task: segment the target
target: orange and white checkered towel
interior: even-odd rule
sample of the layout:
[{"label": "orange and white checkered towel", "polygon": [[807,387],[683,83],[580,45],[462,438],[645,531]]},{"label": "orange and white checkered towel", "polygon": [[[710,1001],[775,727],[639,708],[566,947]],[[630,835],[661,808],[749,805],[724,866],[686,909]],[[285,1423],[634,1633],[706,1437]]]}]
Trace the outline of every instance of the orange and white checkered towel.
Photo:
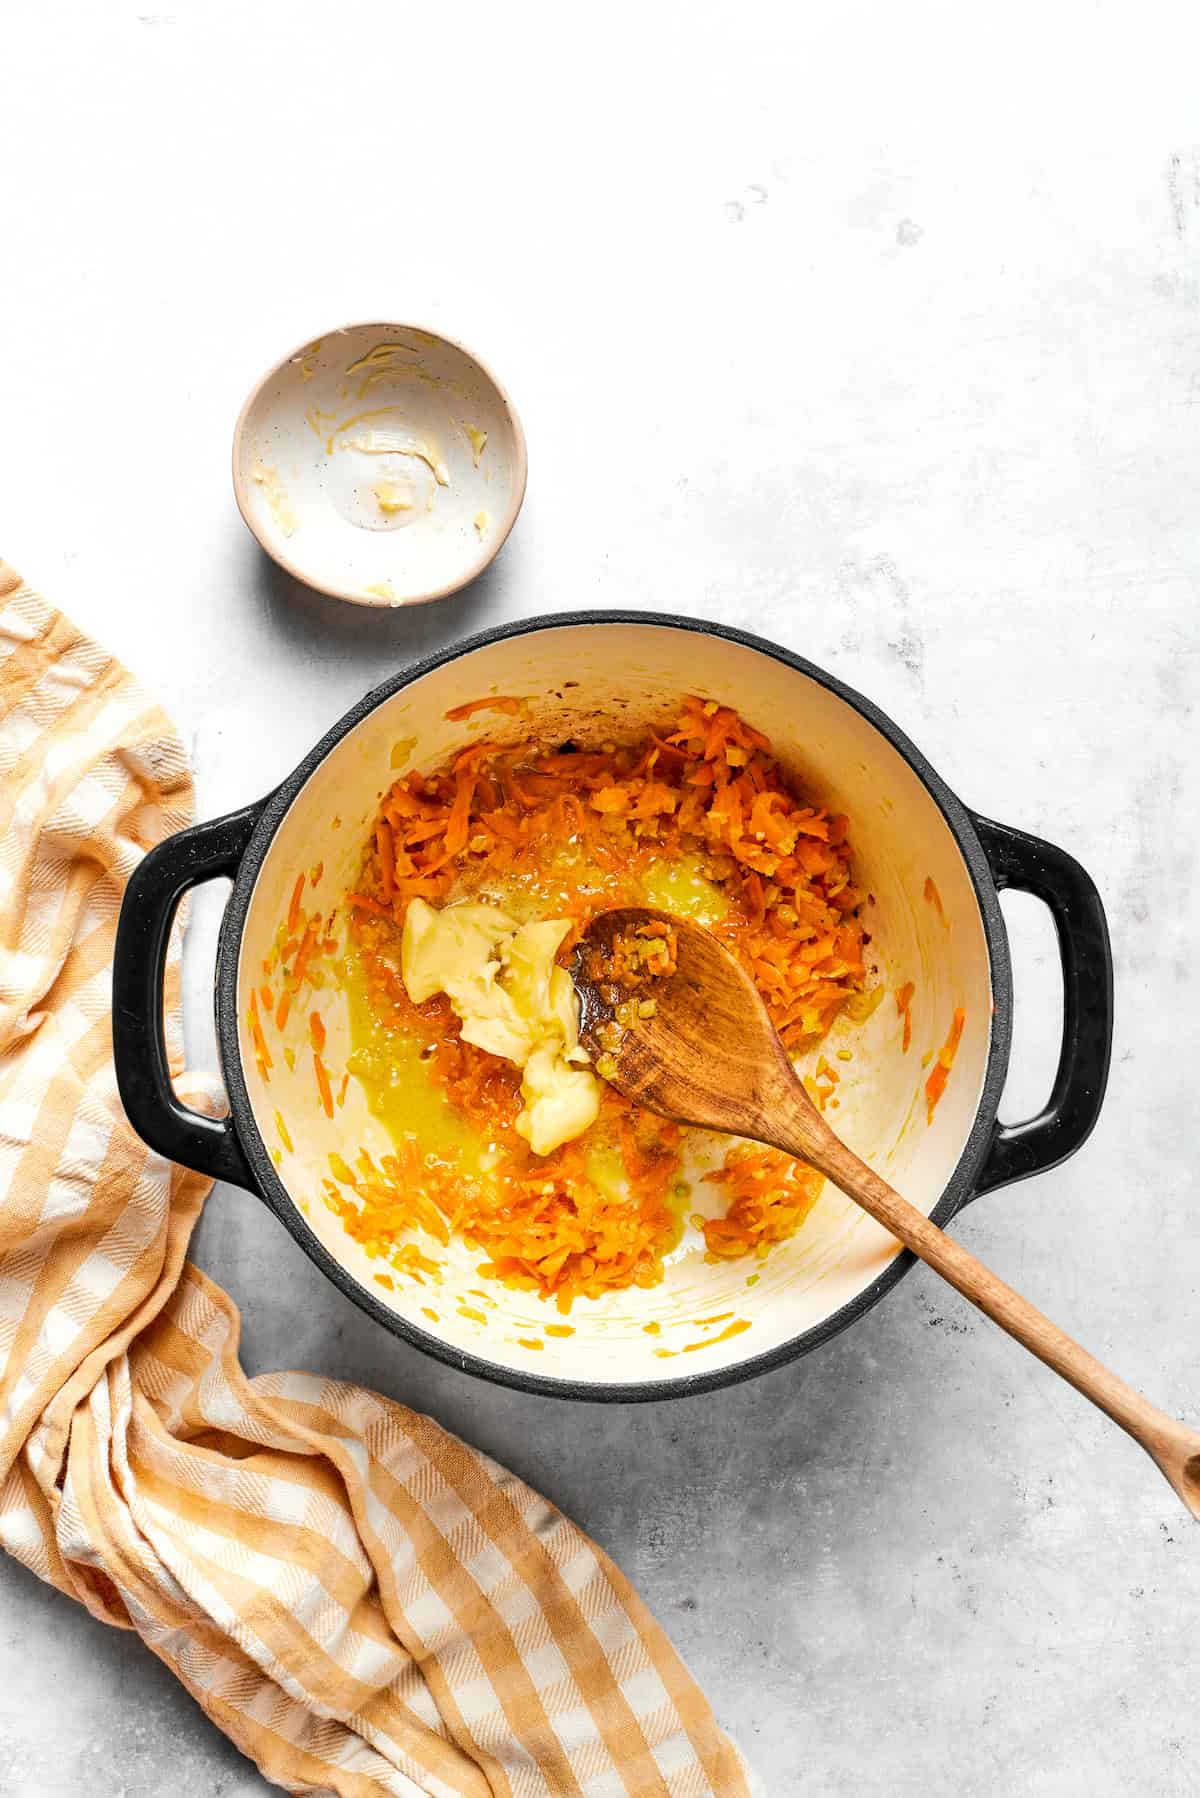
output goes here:
[{"label": "orange and white checkered towel", "polygon": [[[0,565],[0,1541],[16,1558],[113,1625],[135,1629],[265,1775],[293,1792],[484,1798],[666,1798],[747,1798],[750,1778],[703,1697],[643,1604],[602,1552],[544,1499],[425,1417],[358,1387],[291,1371],[247,1379],[238,1362],[238,1315],[230,1300],[184,1258],[209,1181],[164,1162],[137,1139],[119,1109],[111,1058],[110,979],[117,914],[127,877],[148,847],[191,820],[193,788],[176,731],[123,668]],[[180,1067],[178,930],[168,970],[169,1050]]]}]

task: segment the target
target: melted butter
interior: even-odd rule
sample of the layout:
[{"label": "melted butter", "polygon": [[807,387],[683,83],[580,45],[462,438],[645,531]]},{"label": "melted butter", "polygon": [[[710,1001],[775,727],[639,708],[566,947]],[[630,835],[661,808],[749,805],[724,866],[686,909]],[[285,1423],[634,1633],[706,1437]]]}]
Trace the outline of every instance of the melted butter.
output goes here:
[{"label": "melted butter", "polygon": [[264,499],[280,531],[286,536],[291,536],[297,528],[298,520],[276,470],[260,461],[252,471],[252,478],[262,491]]},{"label": "melted butter", "polygon": [[462,428],[471,446],[474,467],[479,468],[482,455],[488,439],[488,433],[473,426],[464,424]]},{"label": "melted butter", "polygon": [[484,1148],[476,1132],[455,1112],[442,1089],[435,1084],[412,1036],[384,1024],[369,993],[359,957],[352,952],[346,958],[342,987],[347,999],[352,1051],[347,1064],[362,1088],[369,1109],[395,1141],[416,1134],[424,1150],[459,1159],[465,1171],[479,1173]]},{"label": "melted butter", "polygon": [[489,514],[485,511],[480,511],[474,518],[474,527],[481,535],[487,526],[489,521]]},{"label": "melted butter", "polygon": [[401,601],[389,580],[385,579],[379,582],[371,584],[364,589],[366,593],[385,600],[392,605],[399,605]]},{"label": "melted butter", "polygon": [[432,385],[439,385],[437,378],[419,365],[420,352],[416,347],[401,343],[377,344],[362,357],[348,366],[345,372],[348,377],[359,373],[363,376],[357,387],[357,398],[360,404],[373,387],[405,379],[417,379]]},{"label": "melted butter", "polygon": [[642,878],[641,884],[649,903],[656,908],[705,925],[711,925],[721,920],[729,910],[729,902],[719,887],[703,873],[699,859],[694,856],[685,856],[675,862],[655,864]]},{"label": "melted butter", "polygon": [[316,360],[322,348],[323,340],[316,340],[298,357],[293,359],[298,369],[299,379],[303,382],[309,381],[315,372],[315,366]]},{"label": "melted butter", "polygon": [[[414,439],[411,433],[396,422],[396,407],[389,406],[363,410],[335,424],[325,437],[326,454],[333,455],[337,449],[350,449],[365,455],[402,455],[417,458],[427,465],[439,486],[450,486],[449,474],[437,446],[424,439]],[[347,432],[364,425],[369,426],[366,435],[343,441]],[[390,419],[392,426],[371,425],[370,420]]]},{"label": "melted butter", "polygon": [[336,420],[337,415],[336,411],[325,410],[314,405],[305,410],[305,421],[309,427],[318,438],[324,440],[330,424]]},{"label": "melted butter", "polygon": [[[361,959],[351,940],[338,978],[347,1000],[350,1049],[348,1064],[372,1113],[395,1145],[415,1136],[423,1151],[458,1167],[466,1178],[488,1180],[500,1153],[476,1124],[465,1119],[452,1105],[441,1086],[432,1077],[420,1045],[407,1030],[387,1023],[379,1014],[378,999],[368,985]],[[591,1129],[584,1142],[586,1176],[605,1197],[622,1205],[631,1201],[630,1188],[618,1139],[601,1119]],[[505,894],[507,910],[535,922],[545,920],[545,901],[532,894],[515,891]],[[690,1205],[674,1190],[667,1201],[677,1220],[664,1247],[669,1254],[683,1238]],[[647,1332],[655,1336],[661,1327],[654,1323]]]},{"label": "melted butter", "polygon": [[587,1177],[603,1196],[619,1202],[627,1197],[628,1185],[623,1162],[618,1146],[613,1140],[601,1140],[588,1143],[585,1165]]},{"label": "melted butter", "polygon": [[385,480],[377,483],[374,488],[375,498],[381,511],[389,515],[414,509],[415,497],[411,484],[403,483],[393,480]]},{"label": "melted butter", "polygon": [[415,360],[419,358],[420,352],[413,346],[397,343],[384,343],[376,346],[346,368],[347,375],[362,371],[380,368],[393,368],[397,366],[412,366],[412,361],[402,363],[401,356]]}]

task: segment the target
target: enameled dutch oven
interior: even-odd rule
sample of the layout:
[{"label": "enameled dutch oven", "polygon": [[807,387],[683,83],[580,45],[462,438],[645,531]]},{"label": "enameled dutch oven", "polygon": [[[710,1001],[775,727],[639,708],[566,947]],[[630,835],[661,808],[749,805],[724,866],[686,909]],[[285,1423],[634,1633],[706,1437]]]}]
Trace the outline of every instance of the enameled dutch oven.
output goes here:
[{"label": "enameled dutch oven", "polygon": [[[537,619],[482,634],[385,682],[338,723],[272,795],[240,811],[176,835],[147,856],[129,884],[120,922],[115,965],[114,1044],[121,1097],[134,1128],[161,1154],[257,1193],[333,1283],[387,1329],[447,1363],[515,1387],[564,1396],[642,1400],[698,1392],[767,1370],[814,1348],[863,1315],[902,1277],[912,1259],[840,1193],[828,1186],[799,1235],[762,1262],[705,1262],[700,1237],[690,1231],[659,1287],[574,1304],[571,1336],[545,1336],[554,1308],[479,1278],[479,1250],[425,1245],[443,1264],[440,1281],[423,1286],[397,1275],[393,1292],[321,1197],[332,1150],[351,1162],[361,1145],[378,1157],[392,1148],[354,1080],[331,1121],[319,1104],[300,1019],[294,1070],[276,1053],[268,1083],[257,1068],[247,1022],[249,1001],[300,871],[324,863],[315,902],[330,912],[351,882],[380,797],[402,767],[430,766],[497,725],[485,712],[455,724],[445,714],[485,694],[528,697],[528,730],[555,742],[615,737],[669,717],[685,693],[719,697],[763,731],[806,793],[850,817],[858,884],[869,892],[870,952],[888,989],[914,982],[912,1050],[903,1052],[898,1008],[888,1000],[862,1025],[839,1019],[825,1053],[846,1046],[835,1125],[859,1153],[940,1225],[978,1194],[1056,1165],[1081,1146],[1100,1113],[1111,1047],[1112,969],[1104,912],[1092,879],[1063,849],[968,812],[899,729],[873,705],[801,657],[745,633],[693,620],[642,614],[590,613]],[[171,1091],[162,1037],[163,960],[173,914],[186,889],[222,875],[234,882],[220,934],[215,1015],[230,1116],[212,1120],[184,1108]],[[1011,1043],[1011,967],[997,891],[1007,885],[1033,893],[1051,909],[1061,950],[1065,1003],[1061,1056],[1050,1101],[1040,1115],[1014,1127],[996,1121]],[[927,1121],[922,1060],[945,1041],[956,1006],[966,1010],[965,1029],[944,1098]],[[328,985],[317,995],[328,1034],[325,1059],[335,1074],[350,1050],[344,1000]],[[279,1112],[292,1148],[280,1150]],[[749,1324],[733,1335],[719,1319]],[[932,879],[942,906],[925,896]]]}]

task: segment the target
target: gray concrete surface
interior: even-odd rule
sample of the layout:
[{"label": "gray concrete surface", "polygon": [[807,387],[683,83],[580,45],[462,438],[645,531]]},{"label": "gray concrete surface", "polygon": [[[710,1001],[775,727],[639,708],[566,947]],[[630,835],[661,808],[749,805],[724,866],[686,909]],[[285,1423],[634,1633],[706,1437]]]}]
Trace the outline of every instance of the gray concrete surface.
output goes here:
[{"label": "gray concrete surface", "polygon": [[[1118,970],[1118,1028],[1109,1106],[1091,1145],[1061,1172],[981,1200],[956,1226],[964,1240],[1166,1407],[1200,1422],[1200,1196],[1191,1144],[1199,1054],[1196,877],[1200,408],[1200,160],[1195,9],[1182,3],[1008,8],[693,6],[396,11],[377,4],[19,3],[5,12],[5,94],[0,116],[0,550],[143,673],[194,743],[202,811],[211,815],[264,791],[362,690],[416,654],[481,623],[579,604],[647,604],[751,625],[836,670],[892,712],[970,804],[1064,842],[1094,871],[1110,906]],[[199,1228],[194,1253],[243,1305],[247,1366],[303,1365],[362,1380],[429,1411],[548,1491],[611,1551],[644,1591],[776,1798],[1188,1798],[1197,1790],[1200,1538],[1141,1454],[922,1272],[820,1355],[741,1390],[645,1410],[568,1405],[483,1388],[388,1341],[324,1283],[253,1199],[218,1189]],[[408,616],[364,616],[300,592],[259,560],[234,513],[225,460],[242,392],[275,355],[331,323],[368,316],[426,318],[479,345],[515,395],[529,431],[532,485],[518,530],[495,571],[460,598]],[[247,1798],[267,1788],[141,1648],[6,1564],[0,1567],[0,1790],[14,1798]],[[1047,1088],[1057,1026],[1055,961],[1044,917],[1015,905],[1019,1033],[1006,1115],[1028,1113]],[[210,1060],[211,901],[189,942],[188,1023],[195,1062]]]}]

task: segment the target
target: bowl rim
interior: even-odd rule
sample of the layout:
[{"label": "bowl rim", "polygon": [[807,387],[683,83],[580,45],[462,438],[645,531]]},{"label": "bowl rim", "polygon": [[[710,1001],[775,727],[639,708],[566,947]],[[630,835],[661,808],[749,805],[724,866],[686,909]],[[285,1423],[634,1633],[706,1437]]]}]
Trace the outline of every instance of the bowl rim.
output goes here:
[{"label": "bowl rim", "polygon": [[[418,322],[367,320],[341,325],[310,336],[279,359],[254,383],[241,407],[235,423],[231,449],[231,468],[235,500],[242,520],[266,556],[304,586],[332,598],[371,609],[399,611],[448,597],[479,577],[499,554],[512,530],[525,500],[528,472],[526,435],[511,397],[490,366],[470,346],[440,330]],[[335,584],[312,576],[261,531],[250,507],[247,479],[241,465],[243,445],[249,420],[258,401],[268,384],[317,342],[353,332],[374,330],[418,332],[460,353],[477,368],[494,389],[512,432],[514,449],[512,493],[501,526],[485,550],[463,572],[442,586],[397,602],[364,593],[362,589]]]},{"label": "bowl rim", "polygon": [[970,812],[907,736],[880,708],[835,676],[780,645],[737,628],[687,616],[625,610],[591,610],[538,616],[489,628],[419,660],[373,688],[322,736],[289,776],[265,800],[235,878],[221,926],[215,982],[217,1040],[233,1125],[261,1197],[327,1279],[390,1333],[446,1365],[506,1387],[540,1395],[597,1402],[649,1402],[708,1393],[782,1367],[828,1342],[874,1307],[918,1262],[905,1248],[859,1293],[823,1320],[774,1347],[720,1367],[642,1381],[597,1381],[560,1378],[508,1366],[451,1344],[387,1308],[332,1255],[307,1222],[277,1172],[256,1121],[243,1070],[238,1025],[237,994],[241,942],[258,875],[279,826],[311,774],[358,724],[393,696],[438,669],[497,642],[543,631],[600,626],[642,627],[711,635],[766,655],[823,686],[873,725],[919,778],[938,807],[964,859],[980,911],[989,963],[992,999],[987,1060],[974,1120],[950,1177],[929,1216],[942,1227],[974,1196],[974,1179],[983,1166],[998,1125],[998,1109],[1008,1067],[1012,1028],[1011,962],[997,885]]}]

